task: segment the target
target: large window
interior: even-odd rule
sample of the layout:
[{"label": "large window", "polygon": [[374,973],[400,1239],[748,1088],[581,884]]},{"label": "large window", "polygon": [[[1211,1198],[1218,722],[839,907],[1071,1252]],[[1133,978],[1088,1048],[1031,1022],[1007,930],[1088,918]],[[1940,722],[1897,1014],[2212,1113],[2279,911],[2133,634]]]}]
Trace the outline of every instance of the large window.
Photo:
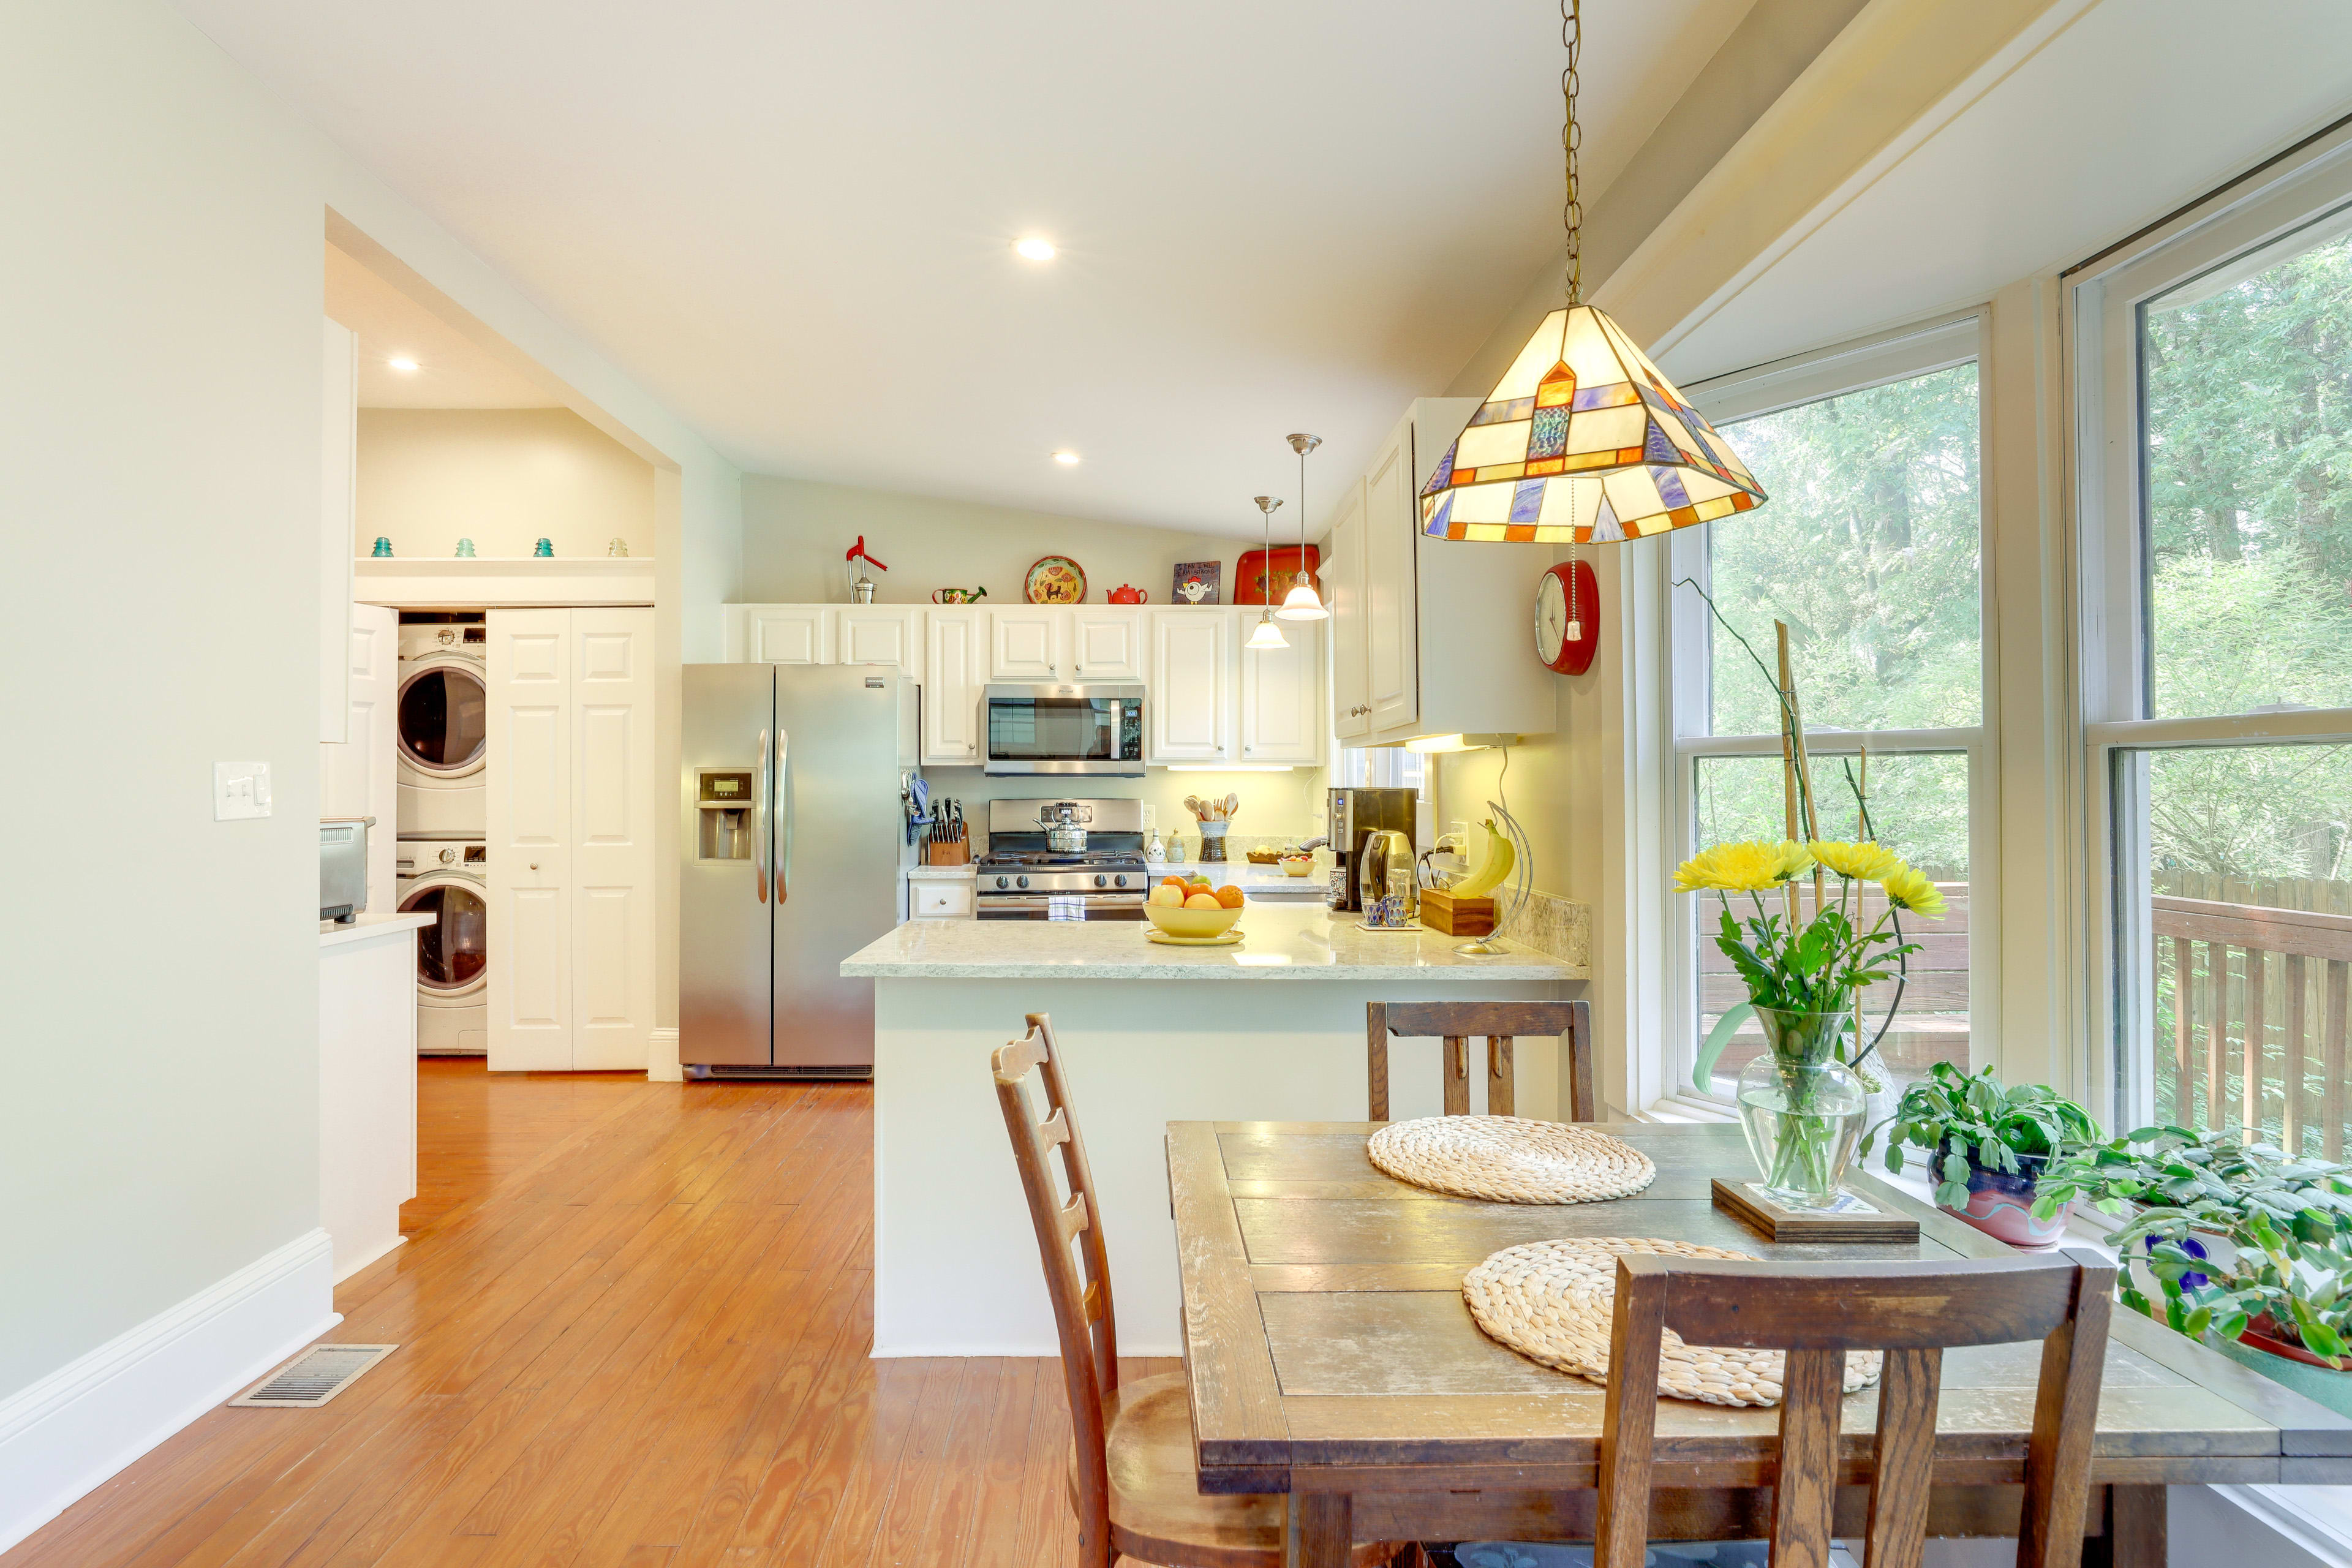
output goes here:
[{"label": "large window", "polygon": [[[1674,540],[1670,621],[1674,644],[1678,853],[1721,840],[1783,837],[1789,820],[1774,676],[1783,625],[1811,752],[1818,837],[1856,837],[1864,800],[1877,837],[1937,879],[1948,899],[1948,918],[1906,931],[1925,946],[1903,981],[1876,987],[1864,999],[1868,1029],[1889,1080],[1915,1079],[1933,1061],[1971,1062],[1971,876],[1984,726],[1978,324],[1971,319],[1691,389],[1763,484],[1770,501],[1756,510]],[[1744,991],[1709,938],[1717,909],[1685,895],[1671,1037],[1683,1047],[1674,1087],[1687,1094],[1691,1052]],[[1763,1047],[1751,1020],[1717,1062],[1711,1093],[1727,1099],[1739,1068]]]},{"label": "large window", "polygon": [[2328,158],[2140,249],[2078,282],[2075,344],[2084,399],[2082,463],[2087,737],[2110,847],[2103,875],[2114,912],[2109,1019],[2118,1119],[2247,1131],[2311,1154],[2341,1155],[2347,1131],[2347,972],[2352,972],[2352,211],[2347,165]]}]

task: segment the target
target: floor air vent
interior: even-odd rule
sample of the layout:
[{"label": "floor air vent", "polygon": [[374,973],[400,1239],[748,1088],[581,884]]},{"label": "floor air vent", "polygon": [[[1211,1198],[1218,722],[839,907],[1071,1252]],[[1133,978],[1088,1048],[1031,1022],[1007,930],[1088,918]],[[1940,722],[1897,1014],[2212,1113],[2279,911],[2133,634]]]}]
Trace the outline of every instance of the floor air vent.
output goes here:
[{"label": "floor air vent", "polygon": [[395,1344],[328,1344],[317,1345],[228,1404],[233,1406],[310,1409],[321,1406],[351,1385],[357,1377],[399,1347]]}]

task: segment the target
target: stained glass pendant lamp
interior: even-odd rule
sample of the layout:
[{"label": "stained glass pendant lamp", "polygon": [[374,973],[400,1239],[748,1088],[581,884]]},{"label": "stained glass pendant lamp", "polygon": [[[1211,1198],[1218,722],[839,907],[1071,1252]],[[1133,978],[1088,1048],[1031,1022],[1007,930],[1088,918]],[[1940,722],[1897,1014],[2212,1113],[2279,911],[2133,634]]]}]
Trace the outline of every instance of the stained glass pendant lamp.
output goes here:
[{"label": "stained glass pendant lamp", "polygon": [[1279,620],[1307,621],[1326,619],[1330,613],[1320,600],[1312,576],[1306,569],[1306,457],[1322,443],[1320,437],[1313,435],[1294,433],[1286,438],[1300,459],[1300,540],[1298,563],[1300,569],[1295,575],[1283,605],[1274,612]]},{"label": "stained glass pendant lamp", "polygon": [[1422,531],[1432,538],[1461,541],[1570,543],[1623,541],[1706,522],[1754,508],[1766,497],[1740,458],[1614,321],[1580,298],[1580,218],[1576,157],[1580,135],[1575,118],[1580,34],[1580,0],[1563,0],[1566,202],[1562,213],[1568,238],[1565,307],[1549,313],[1438,465],[1421,497]]},{"label": "stained glass pendant lamp", "polygon": [[[1270,605],[1262,605],[1260,619],[1244,646],[1248,649],[1262,650],[1288,647],[1288,643],[1273,619]],[[1279,499],[1262,495],[1253,499],[1261,510],[1264,528],[1264,549],[1267,570],[1271,571],[1270,523],[1272,512],[1283,503]]]}]

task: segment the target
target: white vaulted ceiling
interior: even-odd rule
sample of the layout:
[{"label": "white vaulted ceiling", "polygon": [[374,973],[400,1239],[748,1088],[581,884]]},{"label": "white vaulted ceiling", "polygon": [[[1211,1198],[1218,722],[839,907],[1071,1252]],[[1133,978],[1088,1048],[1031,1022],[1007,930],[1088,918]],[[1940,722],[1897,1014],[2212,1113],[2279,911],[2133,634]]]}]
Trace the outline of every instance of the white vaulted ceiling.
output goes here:
[{"label": "white vaulted ceiling", "polygon": [[[814,5],[805,0],[177,0],[186,16],[338,141],[584,334],[747,468],[1142,523],[1256,532],[1252,493],[1296,486],[1286,431],[1323,433],[1315,519],[1412,396],[1440,392],[1558,247],[1558,16],[1546,0],[1203,0],[1182,7],[1077,0]],[[1748,8],[1751,0],[1587,0],[1583,114],[1589,189],[1604,188]],[[1043,267],[1015,258],[1011,242],[1036,233],[1063,248]]]}]

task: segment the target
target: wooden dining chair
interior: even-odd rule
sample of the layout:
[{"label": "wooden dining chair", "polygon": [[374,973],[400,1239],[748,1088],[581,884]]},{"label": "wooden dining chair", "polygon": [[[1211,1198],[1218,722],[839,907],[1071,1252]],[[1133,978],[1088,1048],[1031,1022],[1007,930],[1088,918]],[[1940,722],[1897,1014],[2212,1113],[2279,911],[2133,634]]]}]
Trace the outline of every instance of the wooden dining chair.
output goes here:
[{"label": "wooden dining chair", "polygon": [[1370,1003],[1368,1008],[1369,1121],[1390,1121],[1389,1037],[1440,1037],[1444,1040],[1444,1114],[1468,1114],[1467,1042],[1472,1036],[1487,1038],[1486,1107],[1489,1115],[1516,1115],[1514,1044],[1517,1037],[1562,1037],[1568,1044],[1569,1080],[1563,1087],[1569,1121],[1591,1122],[1595,1117],[1589,1003],[1578,1001]]},{"label": "wooden dining chair", "polygon": [[2116,1272],[2113,1263],[2084,1249],[2051,1257],[1935,1263],[1759,1263],[1620,1256],[1600,1458],[1596,1568],[1628,1568],[1643,1563],[1650,1508],[1662,1330],[1672,1329],[1692,1345],[1784,1350],[1786,1353],[1770,1556],[1775,1568],[1823,1568],[1829,1562],[1839,1459],[1843,1356],[1851,1350],[1885,1352],[1866,1526],[1864,1568],[1917,1568],[1926,1531],[1943,1349],[2040,1340],[2043,1348],[2027,1452],[2017,1562],[2021,1568],[2076,1568],[2083,1552],[2091,1455]]},{"label": "wooden dining chair", "polygon": [[[1203,1496],[1200,1491],[1187,1389],[1181,1373],[1123,1381],[1119,1371],[1109,1274],[1093,1182],[1047,1015],[1028,1015],[1026,1035],[992,1053],[993,1077],[1038,1240],[1057,1332],[1072,1426],[1068,1495],[1079,1526],[1081,1568],[1108,1568],[1122,1555],[1168,1568],[1282,1568],[1286,1524],[1285,1499],[1270,1495]],[[1358,1544],[1350,1555],[1360,1568],[1389,1562],[1405,1543]],[[1047,1111],[1034,1115],[1024,1083],[1034,1069],[1043,1079]],[[1047,1157],[1058,1149],[1064,1179],[1058,1190]]]}]

